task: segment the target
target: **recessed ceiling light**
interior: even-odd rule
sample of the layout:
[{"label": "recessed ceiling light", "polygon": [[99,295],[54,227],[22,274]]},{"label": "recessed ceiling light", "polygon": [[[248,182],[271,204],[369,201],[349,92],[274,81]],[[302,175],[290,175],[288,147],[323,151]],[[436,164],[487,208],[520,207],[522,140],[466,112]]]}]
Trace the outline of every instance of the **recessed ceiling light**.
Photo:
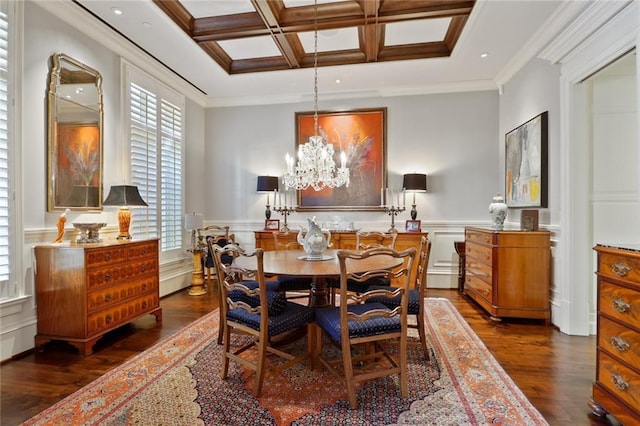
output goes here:
[{"label": "recessed ceiling light", "polygon": [[114,14],[118,15],[122,15],[123,13],[124,12],[120,9],[116,7],[112,7],[112,9],[111,9]]},{"label": "recessed ceiling light", "polygon": [[483,53],[481,53],[480,56],[481,58],[485,58],[489,56],[489,54],[485,52]]},{"label": "recessed ceiling light", "polygon": [[151,28],[152,26],[152,24],[148,22],[146,22],[146,21],[142,23],[143,27],[147,28]]},{"label": "recessed ceiling light", "polygon": [[341,81],[340,79],[336,79],[335,81],[338,85],[339,83],[340,85]]}]

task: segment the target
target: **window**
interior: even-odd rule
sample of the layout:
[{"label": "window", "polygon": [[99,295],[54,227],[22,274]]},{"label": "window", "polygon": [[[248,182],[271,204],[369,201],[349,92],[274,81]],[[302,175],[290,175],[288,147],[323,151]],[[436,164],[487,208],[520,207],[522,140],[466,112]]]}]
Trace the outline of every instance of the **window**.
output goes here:
[{"label": "window", "polygon": [[130,158],[130,183],[137,186],[143,199],[147,202],[148,208],[135,209],[132,213],[131,235],[141,237],[160,237],[161,252],[182,249],[183,163],[183,120],[184,98],[141,72],[130,65],[126,63],[128,118],[128,135]]},{"label": "window", "polygon": [[13,87],[12,80],[10,41],[10,0],[1,0],[0,5],[0,300],[18,296],[17,281],[14,276],[15,272],[11,267],[12,253],[16,251],[10,249],[15,246],[13,229],[15,214],[15,202],[10,203],[11,195],[13,191],[11,168],[13,163],[11,147],[12,133],[10,127],[11,122],[10,100],[14,94],[10,93]]}]

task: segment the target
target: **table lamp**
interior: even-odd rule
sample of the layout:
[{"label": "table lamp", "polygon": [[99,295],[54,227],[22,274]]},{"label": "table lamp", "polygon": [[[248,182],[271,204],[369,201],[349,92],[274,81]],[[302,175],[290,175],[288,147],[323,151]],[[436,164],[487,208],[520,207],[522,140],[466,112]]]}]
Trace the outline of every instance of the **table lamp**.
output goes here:
[{"label": "table lamp", "polygon": [[149,206],[142,198],[138,190],[137,186],[129,185],[116,185],[111,186],[110,191],[107,197],[104,201],[102,206],[118,206],[119,235],[117,237],[118,240],[123,239],[131,239],[131,235],[129,233],[129,228],[131,220],[131,216],[130,207]]},{"label": "table lamp", "polygon": [[427,178],[426,174],[411,173],[413,174],[404,174],[403,179],[403,187],[405,190],[413,192],[413,199],[411,212],[410,212],[412,220],[416,220],[417,214],[415,196],[415,192],[426,192],[427,188]]},{"label": "table lamp", "polygon": [[271,211],[269,201],[269,193],[274,192],[274,205],[275,203],[275,192],[278,188],[278,177],[270,176],[257,176],[257,192],[267,192],[267,202],[266,206],[265,215],[266,219],[270,219],[271,215]]}]

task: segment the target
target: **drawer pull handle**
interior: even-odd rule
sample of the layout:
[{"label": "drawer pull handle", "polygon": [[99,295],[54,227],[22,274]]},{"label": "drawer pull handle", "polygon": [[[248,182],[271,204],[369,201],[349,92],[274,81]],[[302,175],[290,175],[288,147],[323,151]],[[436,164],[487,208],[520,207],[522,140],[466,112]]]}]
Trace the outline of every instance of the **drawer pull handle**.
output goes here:
[{"label": "drawer pull handle", "polygon": [[612,263],[611,265],[611,269],[613,273],[620,277],[622,277],[626,276],[628,272],[632,269],[623,263]]},{"label": "drawer pull handle", "polygon": [[612,373],[611,376],[612,381],[616,388],[622,391],[624,391],[628,389],[629,388],[629,384],[623,379],[623,377],[617,374]]},{"label": "drawer pull handle", "polygon": [[620,352],[623,352],[629,349],[630,349],[630,344],[623,339],[623,338],[617,336],[613,336],[610,338],[610,342],[613,347]]},{"label": "drawer pull handle", "polygon": [[111,276],[110,273],[106,272],[104,278],[106,282],[107,280],[107,282],[111,280]]},{"label": "drawer pull handle", "polygon": [[613,273],[620,277],[622,277],[626,276],[629,271],[631,271],[630,267],[622,263],[614,263],[610,265],[610,266]]},{"label": "drawer pull handle", "polygon": [[108,324],[112,322],[112,318],[111,315],[107,315],[105,319],[107,325]]},{"label": "drawer pull handle", "polygon": [[111,256],[110,253],[106,253],[105,256],[105,261],[109,261],[111,260]]},{"label": "drawer pull handle", "polygon": [[142,265],[141,267],[141,271],[144,272],[146,271],[146,265]]},{"label": "drawer pull handle", "polygon": [[142,303],[142,308],[145,309],[147,308],[147,302],[145,301],[143,302]]},{"label": "drawer pull handle", "polygon": [[147,283],[143,283],[145,284],[142,284],[142,288],[143,292],[145,290],[147,290]]},{"label": "drawer pull handle", "polygon": [[627,303],[620,299],[617,298],[612,301],[612,304],[615,310],[620,313],[625,313],[630,310],[631,306],[629,303]]},{"label": "drawer pull handle", "polygon": [[147,254],[147,250],[146,249],[142,249],[141,252],[142,255],[146,255]]},{"label": "drawer pull handle", "polygon": [[113,299],[112,298],[111,294],[106,294],[105,297],[105,302],[109,302]]}]

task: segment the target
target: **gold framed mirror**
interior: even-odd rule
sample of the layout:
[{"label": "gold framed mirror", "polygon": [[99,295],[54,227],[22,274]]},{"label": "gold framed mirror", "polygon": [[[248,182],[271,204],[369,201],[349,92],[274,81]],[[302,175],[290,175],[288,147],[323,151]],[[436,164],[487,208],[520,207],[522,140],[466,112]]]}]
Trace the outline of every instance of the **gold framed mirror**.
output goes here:
[{"label": "gold framed mirror", "polygon": [[101,83],[102,79],[98,71],[64,54],[56,53],[51,56],[48,95],[48,193],[47,212],[62,211],[66,209],[88,211],[102,210],[103,109]]}]

